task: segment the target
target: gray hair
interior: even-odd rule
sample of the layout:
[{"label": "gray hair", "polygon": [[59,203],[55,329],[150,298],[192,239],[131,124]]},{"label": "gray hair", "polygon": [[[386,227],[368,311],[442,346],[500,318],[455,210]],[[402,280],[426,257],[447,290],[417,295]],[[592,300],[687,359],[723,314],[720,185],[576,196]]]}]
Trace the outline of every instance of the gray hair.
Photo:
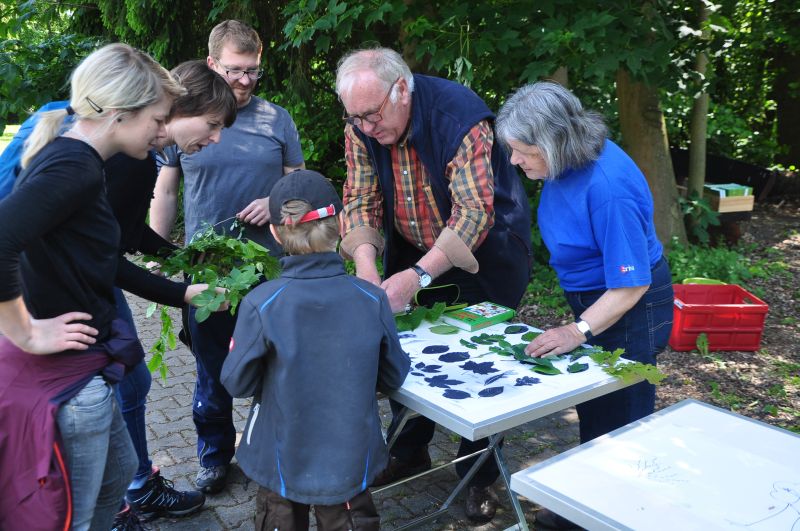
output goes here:
[{"label": "gray hair", "polygon": [[566,170],[584,167],[599,157],[607,134],[607,128],[601,115],[595,112],[584,110],[579,100],[566,88],[554,82],[539,82],[523,86],[507,100],[498,113],[495,128],[498,139],[506,145],[510,139],[539,148],[548,168],[548,180],[557,178]]},{"label": "gray hair", "polygon": [[[389,48],[367,48],[353,51],[341,58],[337,66],[336,85],[336,92],[340,99],[344,93],[351,91],[357,73],[365,71],[371,71],[384,83],[386,90],[401,77],[405,79],[411,93],[413,92],[414,84],[413,76],[408,66],[399,53]],[[396,85],[391,92],[390,99],[393,104],[398,100]]]}]

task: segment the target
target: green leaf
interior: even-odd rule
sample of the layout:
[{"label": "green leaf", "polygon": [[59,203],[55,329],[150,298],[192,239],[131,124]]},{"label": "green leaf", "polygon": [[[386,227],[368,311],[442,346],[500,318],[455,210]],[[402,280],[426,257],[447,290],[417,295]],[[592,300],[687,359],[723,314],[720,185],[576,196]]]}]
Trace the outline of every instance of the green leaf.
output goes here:
[{"label": "green leaf", "polygon": [[459,341],[461,345],[465,346],[466,348],[473,349],[477,349],[477,345],[474,344],[463,339],[460,339]]},{"label": "green leaf", "polygon": [[562,374],[562,372],[557,368],[553,366],[539,365],[534,365],[530,370],[539,374],[552,375]]},{"label": "green leaf", "polygon": [[524,341],[530,342],[541,334],[541,332],[529,331],[522,335],[521,338]]},{"label": "green leaf", "polygon": [[582,372],[588,370],[589,366],[587,363],[573,363],[567,366],[567,371],[570,373],[577,373]]},{"label": "green leaf", "polygon": [[152,302],[148,307],[145,314],[146,318],[150,318],[153,314],[157,308],[158,304],[154,302]]},{"label": "green leaf", "polygon": [[444,324],[440,325],[437,325],[430,328],[430,331],[433,333],[443,335],[449,335],[457,333],[461,329],[451,325]]}]

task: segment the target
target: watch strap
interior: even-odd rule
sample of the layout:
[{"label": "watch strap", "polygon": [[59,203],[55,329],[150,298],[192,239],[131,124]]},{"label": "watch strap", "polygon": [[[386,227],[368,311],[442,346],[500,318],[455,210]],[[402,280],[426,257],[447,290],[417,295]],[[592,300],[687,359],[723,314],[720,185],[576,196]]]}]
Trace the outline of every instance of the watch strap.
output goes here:
[{"label": "watch strap", "polygon": [[594,337],[592,333],[590,325],[584,320],[579,320],[575,322],[579,331],[584,334],[587,340],[591,340]]}]

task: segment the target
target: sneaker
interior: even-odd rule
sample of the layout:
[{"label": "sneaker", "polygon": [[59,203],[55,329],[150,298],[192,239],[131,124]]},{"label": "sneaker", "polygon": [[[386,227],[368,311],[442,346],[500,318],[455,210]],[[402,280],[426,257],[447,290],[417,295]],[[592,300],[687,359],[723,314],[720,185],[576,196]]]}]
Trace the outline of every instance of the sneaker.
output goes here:
[{"label": "sneaker", "polygon": [[123,510],[116,514],[111,531],[149,531],[149,529],[140,519],[136,512],[127,504]]},{"label": "sneaker", "polygon": [[141,488],[128,490],[126,494],[126,500],[141,517],[148,520],[162,516],[181,517],[192,513],[204,506],[205,498],[203,492],[193,491],[180,491],[173,488],[173,482],[162,477],[158,468],[154,467],[153,472]]},{"label": "sneaker", "polygon": [[214,494],[220,492],[225,486],[227,479],[228,465],[219,465],[208,467],[200,467],[195,482],[198,489],[205,493]]}]

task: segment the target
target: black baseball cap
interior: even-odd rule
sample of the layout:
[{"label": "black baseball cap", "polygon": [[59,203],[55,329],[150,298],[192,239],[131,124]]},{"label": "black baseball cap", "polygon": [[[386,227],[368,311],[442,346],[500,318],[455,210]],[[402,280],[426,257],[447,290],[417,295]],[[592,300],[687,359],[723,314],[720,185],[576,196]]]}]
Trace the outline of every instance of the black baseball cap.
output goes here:
[{"label": "black baseball cap", "polygon": [[310,170],[296,170],[282,177],[273,187],[269,196],[269,207],[271,222],[276,225],[281,223],[281,208],[287,202],[293,200],[305,200],[315,209],[303,216],[299,223],[327,217],[335,215],[342,211],[343,205],[339,196],[331,182],[320,173]]}]

